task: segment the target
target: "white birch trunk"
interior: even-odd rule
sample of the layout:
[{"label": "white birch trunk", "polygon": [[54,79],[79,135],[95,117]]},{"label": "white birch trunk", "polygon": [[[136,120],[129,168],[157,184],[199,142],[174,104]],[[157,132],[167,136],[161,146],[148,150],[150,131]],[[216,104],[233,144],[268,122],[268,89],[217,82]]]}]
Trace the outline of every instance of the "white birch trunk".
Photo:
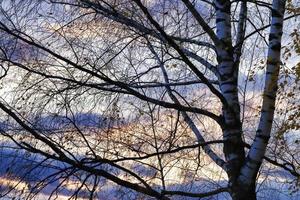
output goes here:
[{"label": "white birch trunk", "polygon": [[244,160],[245,156],[242,138],[241,139],[242,129],[240,119],[240,111],[238,95],[237,80],[237,72],[238,68],[235,66],[234,59],[232,43],[231,28],[231,10],[230,12],[231,5],[230,1],[219,0],[215,0],[216,18],[217,37],[221,41],[222,45],[217,47],[218,70],[220,75],[219,74],[220,89],[228,104],[229,105],[223,105],[223,116],[224,118],[223,137],[226,142],[224,144],[224,152],[226,161],[227,161],[228,173],[230,185],[234,184],[241,166]]},{"label": "white birch trunk", "polygon": [[277,88],[277,84],[280,67],[280,59],[281,41],[283,22],[286,0],[273,0],[272,9],[272,17],[271,28],[269,36],[269,44],[267,60],[267,66],[266,71],[265,84],[263,94],[263,103],[261,113],[260,120],[254,141],[248,154],[245,165],[241,168],[241,174],[239,178],[239,182],[245,185],[249,186],[255,183],[256,176],[263,159],[270,136],[274,115],[275,103]]}]

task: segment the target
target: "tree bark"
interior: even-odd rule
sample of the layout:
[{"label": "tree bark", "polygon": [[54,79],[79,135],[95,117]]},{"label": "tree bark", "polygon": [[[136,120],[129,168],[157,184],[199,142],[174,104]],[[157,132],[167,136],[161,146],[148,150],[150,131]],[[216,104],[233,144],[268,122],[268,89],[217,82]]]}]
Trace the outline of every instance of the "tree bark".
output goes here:
[{"label": "tree bark", "polygon": [[[215,0],[217,36],[224,46],[220,48],[217,47],[219,79],[221,92],[224,96],[228,104],[223,107],[224,126],[223,129],[223,137],[226,142],[224,144],[224,152],[228,170],[230,194],[233,200],[256,200],[256,179],[258,171],[261,165],[270,136],[274,112],[278,78],[280,65],[280,54],[282,29],[285,6],[285,0],[274,0],[272,7],[272,23],[269,38],[269,47],[267,61],[267,68],[265,86],[263,93],[263,103],[260,121],[256,136],[252,146],[246,158],[244,148],[242,137],[242,126],[240,118],[240,111],[238,95],[238,76],[239,54],[235,54],[232,44],[230,14],[230,1]],[[238,43],[242,40],[243,34],[239,33]],[[240,30],[243,31],[243,24],[241,24]],[[246,17],[241,14],[241,18]],[[246,8],[244,3],[244,10]]]},{"label": "tree bark", "polygon": [[231,10],[230,12],[231,5],[230,1],[215,0],[216,18],[217,38],[222,42],[222,46],[217,46],[217,53],[220,88],[222,94],[227,101],[227,105],[223,105],[222,114],[224,119],[223,136],[225,141],[224,146],[224,151],[225,157],[227,164],[228,169],[227,173],[229,178],[229,186],[234,185],[236,181],[239,174],[239,171],[244,161],[245,157],[244,147],[241,135],[242,135],[242,125],[240,121],[240,109],[238,96],[237,79],[237,67],[234,62],[234,58],[232,42],[231,29]]},{"label": "tree bark", "polygon": [[246,161],[241,170],[241,173],[238,180],[239,184],[242,184],[249,187],[255,183],[257,174],[262,162],[268,143],[269,139],[271,135],[272,123],[274,119],[274,115],[276,95],[278,87],[277,83],[279,75],[280,65],[281,37],[282,36],[284,15],[286,0],[273,0],[272,9],[272,22],[269,37],[269,46],[268,51],[266,73],[265,80],[265,84],[263,94],[263,102],[261,112],[260,120],[256,134],[255,138],[248,154]]}]

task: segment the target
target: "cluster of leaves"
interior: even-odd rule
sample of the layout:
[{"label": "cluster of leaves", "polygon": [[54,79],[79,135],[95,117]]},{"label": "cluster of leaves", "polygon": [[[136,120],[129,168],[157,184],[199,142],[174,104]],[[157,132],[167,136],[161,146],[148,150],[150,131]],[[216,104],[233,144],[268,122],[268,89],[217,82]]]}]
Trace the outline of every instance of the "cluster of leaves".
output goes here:
[{"label": "cluster of leaves", "polygon": [[[300,55],[300,35],[299,30],[295,29],[294,29],[292,33],[290,34],[291,40],[285,48],[284,51],[283,55],[285,60],[289,60]],[[296,81],[298,82],[300,78],[300,62],[298,62],[290,69],[292,69],[294,74],[296,77]]]},{"label": "cluster of leaves", "polygon": [[[286,119],[283,124],[280,128],[278,132],[278,136],[282,138],[283,134],[290,130],[300,130],[300,123],[299,125],[300,117],[300,112],[299,97],[300,89],[299,85],[300,75],[300,63],[297,59],[300,55],[300,35],[299,30],[295,29],[290,33],[291,40],[288,45],[284,47],[283,56],[284,61],[292,63],[292,65],[290,68],[286,67],[282,69],[282,73],[281,80],[279,84],[279,104],[287,101],[289,103],[284,107],[278,109],[278,114]],[[297,143],[300,141],[296,140],[294,141]]]}]

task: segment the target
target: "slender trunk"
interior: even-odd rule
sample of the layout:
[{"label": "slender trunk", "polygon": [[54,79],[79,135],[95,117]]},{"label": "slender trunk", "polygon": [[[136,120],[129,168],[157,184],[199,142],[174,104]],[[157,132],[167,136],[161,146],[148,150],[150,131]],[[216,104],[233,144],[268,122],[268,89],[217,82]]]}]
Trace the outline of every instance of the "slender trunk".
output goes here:
[{"label": "slender trunk", "polygon": [[233,51],[231,34],[230,1],[219,0],[215,0],[216,18],[217,35],[218,39],[222,42],[222,47],[217,47],[218,61],[218,67],[219,75],[220,89],[228,104],[224,106],[222,110],[224,119],[223,137],[226,142],[224,144],[224,152],[228,170],[227,172],[229,177],[229,186],[234,185],[236,181],[239,174],[240,169],[244,161],[245,156],[244,147],[241,135],[242,135],[242,126],[240,120],[240,111],[238,95],[237,80],[237,66],[235,65]]},{"label": "slender trunk", "polygon": [[[224,125],[223,130],[223,137],[226,141],[224,144],[224,152],[227,164],[229,180],[230,193],[233,200],[256,200],[256,177],[263,158],[270,135],[274,113],[274,109],[276,96],[278,75],[279,73],[281,38],[282,32],[283,16],[285,5],[285,0],[273,0],[272,23],[269,39],[270,43],[267,61],[267,69],[265,86],[263,100],[262,113],[256,137],[252,146],[246,159],[244,149],[242,138],[242,125],[240,119],[240,110],[238,96],[237,80],[238,76],[239,52],[233,52],[231,35],[230,14],[230,1],[219,0],[215,0],[217,36],[223,43],[223,48],[217,48],[218,58],[218,65],[220,85],[220,89],[229,105],[223,108]],[[243,35],[241,33],[237,41],[242,40]],[[240,29],[242,30],[243,25],[241,22]],[[246,7],[244,1],[244,9]],[[243,13],[240,17],[243,18]],[[241,45],[238,49],[241,50]]]},{"label": "slender trunk", "polygon": [[281,38],[282,34],[283,20],[286,0],[273,0],[272,9],[272,22],[269,37],[269,47],[268,52],[266,73],[264,90],[263,93],[263,102],[260,119],[256,135],[247,157],[246,162],[242,168],[241,173],[239,177],[238,182],[246,187],[251,187],[255,183],[257,174],[262,162],[270,136],[271,132],[272,124],[274,117],[275,103],[277,88],[278,88],[277,84],[279,73],[280,63]]}]

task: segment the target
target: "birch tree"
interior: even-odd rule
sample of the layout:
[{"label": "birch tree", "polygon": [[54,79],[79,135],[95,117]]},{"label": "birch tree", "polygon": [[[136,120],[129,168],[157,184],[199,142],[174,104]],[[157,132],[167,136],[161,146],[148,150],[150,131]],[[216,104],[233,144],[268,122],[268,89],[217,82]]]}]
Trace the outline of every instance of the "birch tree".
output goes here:
[{"label": "birch tree", "polygon": [[[295,2],[287,0],[257,1],[234,1],[224,0],[202,1],[180,0],[176,1],[106,0],[52,0],[48,1],[2,1],[0,28],[0,55],[3,89],[0,106],[7,123],[0,133],[17,148],[39,156],[37,163],[46,168],[53,168],[53,173],[36,184],[29,197],[40,192],[46,183],[64,177],[57,190],[68,180],[78,179],[80,183],[70,196],[76,199],[79,195],[92,199],[99,198],[100,185],[106,181],[142,195],[159,199],[171,199],[177,196],[201,198],[226,193],[221,197],[236,200],[257,200],[257,188],[259,173],[263,164],[275,166],[293,176],[297,186],[299,179],[298,155],[287,154],[279,158],[272,154],[272,147],[276,148],[275,136],[280,135],[282,139],[289,131],[299,131],[299,115],[297,99],[297,85],[299,78],[299,63],[288,73],[282,55],[282,48],[286,59],[299,58],[299,49],[295,40],[290,48],[282,38],[286,29],[291,35],[286,34],[287,40],[292,41],[299,37],[296,25],[299,21],[299,5]],[[202,191],[197,180],[204,177],[198,174],[215,165],[220,176],[226,175],[226,184]],[[274,126],[276,111],[284,113],[275,99],[291,98],[288,104],[293,106],[285,114],[293,117],[280,128]],[[174,177],[182,186],[187,178],[190,185],[195,182],[198,192],[176,189],[170,177]],[[89,116],[87,125],[80,121],[82,112],[97,113]],[[293,82],[281,82],[281,75],[293,77]],[[291,93],[283,93],[287,84],[294,85]],[[60,124],[55,127],[49,122],[58,119]],[[185,176],[172,175],[175,168]],[[251,112],[256,113],[249,121],[246,116]],[[248,91],[249,85],[256,89]],[[290,24],[285,30],[284,23]],[[278,116],[278,121],[285,121]],[[249,101],[250,92],[253,96]],[[291,20],[297,22],[291,25]],[[16,130],[23,134],[16,134]]]}]

